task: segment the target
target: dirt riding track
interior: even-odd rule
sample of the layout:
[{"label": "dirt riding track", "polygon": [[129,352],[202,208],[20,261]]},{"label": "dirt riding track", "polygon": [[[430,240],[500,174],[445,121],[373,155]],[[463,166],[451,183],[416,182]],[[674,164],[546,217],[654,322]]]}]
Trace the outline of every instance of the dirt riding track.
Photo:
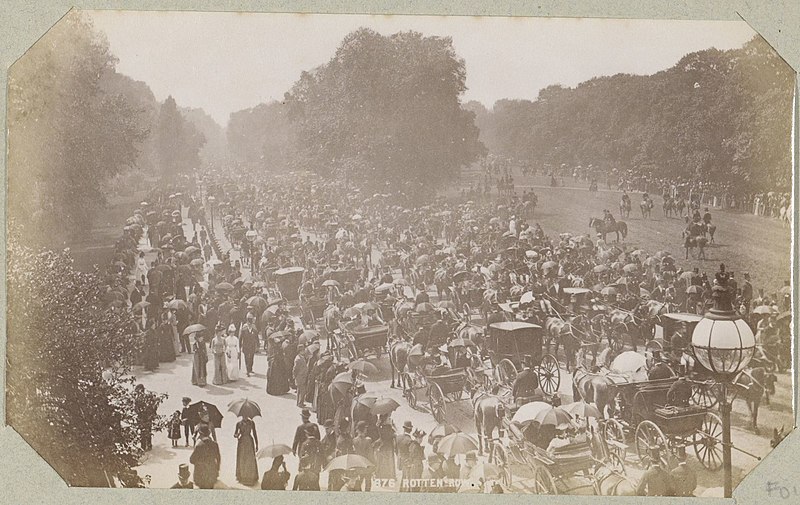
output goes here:
[{"label": "dirt riding track", "polygon": [[[651,253],[666,249],[676,258],[678,265],[686,269],[697,267],[709,274],[715,272],[722,261],[740,280],[742,272],[750,272],[754,288],[764,287],[766,293],[773,292],[783,286],[784,280],[790,279],[791,241],[790,228],[776,219],[761,217],[748,214],[711,209],[713,221],[717,226],[715,241],[706,251],[706,260],[696,260],[692,256],[686,261],[681,237],[684,221],[678,217],[667,218],[663,216],[661,196],[652,195],[655,204],[650,219],[642,219],[639,207],[642,193],[630,193],[632,204],[630,219],[624,219],[630,229],[625,244],[632,248],[641,248]],[[527,177],[515,175],[517,194],[531,187],[538,197],[538,205],[531,223],[538,222],[550,237],[555,237],[560,233],[587,234],[594,238],[594,230],[588,227],[590,217],[602,217],[604,208],[610,210],[616,219],[620,220],[618,206],[621,193],[602,189],[595,193],[588,192],[588,183],[564,178],[565,187],[554,188],[547,186],[549,179],[541,176]],[[608,242],[615,238],[612,233],[607,238]]]}]

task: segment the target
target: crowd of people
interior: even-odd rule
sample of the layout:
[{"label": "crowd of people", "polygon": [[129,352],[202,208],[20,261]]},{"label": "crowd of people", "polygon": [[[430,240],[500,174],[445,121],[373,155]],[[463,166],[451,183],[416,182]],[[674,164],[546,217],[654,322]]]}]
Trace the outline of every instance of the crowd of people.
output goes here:
[{"label": "crowd of people", "polygon": [[[404,334],[398,306],[428,303],[428,292],[459,310],[466,305],[478,309],[486,322],[509,317],[503,305],[529,292],[532,300],[520,308],[519,316],[535,322],[576,313],[578,304],[605,305],[609,311],[577,327],[600,342],[612,331],[615,314],[628,312],[641,326],[641,338],[646,338],[653,317],[669,309],[701,313],[710,306],[713,282],[696,269],[684,272],[669,253],[653,253],[565,233],[550,238],[538,224],[527,224],[518,209],[492,202],[439,201],[417,209],[395,203],[389,194],[367,195],[366,190],[344,191],[340,184],[301,174],[277,176],[213,172],[153,191],[126,225],[111,267],[109,293],[125,288],[125,300],[108,297],[119,310],[131,310],[144,343],[138,364],[151,371],[183,354],[192,356],[191,384],[207,388],[209,353],[212,361],[212,384],[221,387],[238,380],[243,361],[246,375],[253,376],[254,355],[263,352],[267,355],[266,393],[277,397],[294,390],[303,417],[292,451],[300,461],[293,489],[320,489],[319,472],[337,456],[355,453],[371,461],[375,478],[463,477],[465,469],[425,448],[424,433],[405,424],[397,431],[389,415],[372,424],[347,426],[336,411],[347,394],[335,395],[332,381],[343,373],[353,372],[353,395],[357,394],[358,375],[349,362],[324,347],[317,329],[322,314],[312,306],[315,300],[342,313],[355,305],[373,302],[380,308],[357,315],[367,327],[372,320],[390,324],[392,338],[418,339],[419,335]],[[732,287],[738,298],[737,307],[757,325],[759,338],[774,359],[785,353],[788,336],[777,320],[781,310],[790,310],[788,284],[770,295],[754,289],[746,272],[741,285]],[[197,440],[190,462],[194,465],[194,486],[213,487],[220,464],[213,423],[194,424],[185,413],[175,413],[169,437],[178,443],[183,428],[187,446],[190,432]],[[236,430],[243,456],[237,459],[237,479],[244,485],[256,484],[258,439],[252,419],[242,418]],[[278,268],[303,267],[296,312],[276,287],[274,274]],[[372,479],[362,471],[329,472],[327,489],[368,490]],[[285,489],[290,481],[282,455],[277,455],[260,483],[264,489]],[[564,288],[580,286],[592,288],[591,299],[577,299]],[[179,488],[189,485],[185,469],[181,466]],[[221,248],[218,233],[233,249]],[[317,424],[310,423],[310,410],[316,412]],[[344,281],[324,284],[336,276]],[[767,306],[767,314],[752,309]],[[318,423],[326,433],[321,439]]]}]

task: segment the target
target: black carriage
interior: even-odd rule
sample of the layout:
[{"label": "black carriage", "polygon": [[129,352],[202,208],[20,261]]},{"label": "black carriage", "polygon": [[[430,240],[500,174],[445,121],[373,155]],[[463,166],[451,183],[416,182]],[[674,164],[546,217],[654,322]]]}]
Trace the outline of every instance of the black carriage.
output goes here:
[{"label": "black carriage", "polygon": [[340,359],[344,357],[353,360],[372,355],[379,358],[387,348],[389,329],[388,325],[364,326],[357,321],[340,322],[338,329],[334,330],[334,337],[331,341],[331,348],[335,356]]},{"label": "black carriage", "polygon": [[609,450],[616,453],[623,461],[627,447],[627,435],[633,433],[635,448],[640,460],[644,460],[651,448],[658,447],[661,451],[662,462],[669,467],[676,461],[678,449],[692,446],[698,459],[704,467],[712,471],[720,468],[722,461],[722,423],[720,418],[703,405],[692,404],[686,405],[669,405],[667,399],[668,391],[680,377],[672,377],[663,379],[618,383],[612,386],[616,396],[615,400],[614,417],[605,422],[604,429],[605,439],[614,442],[609,446]]},{"label": "black carriage", "polygon": [[288,302],[297,302],[299,299],[299,292],[302,282],[305,269],[301,267],[288,267],[275,270],[272,276],[279,292],[282,298]]},{"label": "black carriage", "polygon": [[524,322],[512,321],[505,321],[490,324],[488,337],[486,339],[486,346],[492,366],[495,371],[495,378],[502,385],[511,387],[525,359],[529,361],[539,381],[539,387],[545,394],[552,395],[558,391],[561,381],[559,365],[556,357],[548,353],[544,353],[544,332],[542,327],[538,325]]}]

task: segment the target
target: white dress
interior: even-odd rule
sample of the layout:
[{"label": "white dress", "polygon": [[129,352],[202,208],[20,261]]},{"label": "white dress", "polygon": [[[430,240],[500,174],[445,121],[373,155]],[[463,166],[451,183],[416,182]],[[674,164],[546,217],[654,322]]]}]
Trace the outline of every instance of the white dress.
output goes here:
[{"label": "white dress", "polygon": [[226,354],[228,377],[231,381],[239,379],[239,339],[235,335],[231,335],[226,338]]}]

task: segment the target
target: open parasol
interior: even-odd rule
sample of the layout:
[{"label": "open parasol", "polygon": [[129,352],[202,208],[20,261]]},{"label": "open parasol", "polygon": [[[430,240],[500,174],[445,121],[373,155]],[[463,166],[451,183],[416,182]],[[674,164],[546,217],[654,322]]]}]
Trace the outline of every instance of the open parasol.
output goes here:
[{"label": "open parasol", "polygon": [[253,401],[246,398],[240,398],[242,399],[235,400],[229,403],[228,410],[238,416],[242,416],[250,418],[257,416],[261,416],[261,410],[259,405]]},{"label": "open parasol", "polygon": [[200,423],[207,412],[209,424],[215,428],[220,428],[223,416],[215,405],[204,401],[199,401],[188,406],[188,420],[194,425]]},{"label": "open parasol", "polygon": [[568,413],[577,417],[588,417],[601,418],[602,416],[598,408],[593,404],[582,401],[578,401],[562,406],[561,408]]},{"label": "open parasol", "polygon": [[534,401],[525,404],[517,410],[512,419],[513,422],[524,423],[533,421],[536,415],[543,410],[549,409],[553,406],[549,403],[538,401]]},{"label": "open parasol", "polygon": [[646,366],[646,360],[645,356],[634,351],[625,351],[616,357],[612,362],[610,366],[611,370],[622,373],[630,373],[635,372]]},{"label": "open parasol", "polygon": [[474,450],[478,450],[478,443],[473,437],[462,432],[458,432],[444,436],[439,442],[437,448],[437,452],[448,458],[460,454],[465,454]]},{"label": "open parasol", "polygon": [[188,335],[194,333],[205,331],[207,329],[204,325],[200,324],[193,324],[186,327],[183,332],[184,335]]},{"label": "open parasol", "polygon": [[325,467],[324,471],[329,472],[333,470],[349,470],[367,468],[374,466],[370,461],[362,456],[355,454],[344,454],[331,460],[329,464]]},{"label": "open parasol", "polygon": [[283,444],[274,444],[262,448],[256,453],[258,459],[265,458],[274,458],[278,456],[287,455],[292,453],[292,449],[288,446]]}]

